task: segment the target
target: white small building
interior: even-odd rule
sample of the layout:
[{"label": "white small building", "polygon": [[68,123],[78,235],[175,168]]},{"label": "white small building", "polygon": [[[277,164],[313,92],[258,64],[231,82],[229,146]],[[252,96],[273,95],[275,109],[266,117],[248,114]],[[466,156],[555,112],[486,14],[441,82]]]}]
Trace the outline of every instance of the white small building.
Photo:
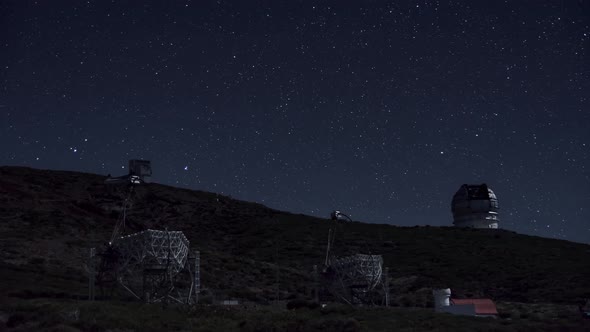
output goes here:
[{"label": "white small building", "polygon": [[433,290],[434,299],[436,312],[444,312],[459,315],[463,315],[487,317],[497,317],[498,313],[494,302],[490,299],[451,299],[451,290],[447,288],[445,289],[439,289]]}]

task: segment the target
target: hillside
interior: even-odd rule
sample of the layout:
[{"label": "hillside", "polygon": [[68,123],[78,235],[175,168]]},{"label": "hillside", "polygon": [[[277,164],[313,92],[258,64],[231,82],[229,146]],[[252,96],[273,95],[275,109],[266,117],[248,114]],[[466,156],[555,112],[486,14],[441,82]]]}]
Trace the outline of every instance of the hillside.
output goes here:
[{"label": "hillside", "polygon": [[[382,255],[388,268],[393,306],[429,307],[432,303],[430,289],[436,287],[451,287],[455,297],[489,297],[500,302],[575,304],[590,296],[590,246],[566,241],[528,236],[502,230],[480,230],[445,227],[402,227],[354,222],[343,225],[338,235],[334,250],[342,254],[367,251]],[[201,251],[201,276],[204,289],[203,302],[230,297],[262,304],[276,300],[277,263],[279,271],[279,293],[282,300],[310,296],[312,265],[322,263],[329,224],[328,220],[273,210],[259,204],[241,201],[212,193],[182,189],[158,184],[148,184],[137,187],[134,203],[128,214],[126,234],[149,228],[158,229],[182,230],[190,241],[192,248]],[[18,167],[0,167],[0,292],[16,298],[84,298],[88,281],[83,271],[84,258],[90,247],[100,247],[109,239],[126,192],[103,183],[105,176],[72,172],[40,170]]]}]

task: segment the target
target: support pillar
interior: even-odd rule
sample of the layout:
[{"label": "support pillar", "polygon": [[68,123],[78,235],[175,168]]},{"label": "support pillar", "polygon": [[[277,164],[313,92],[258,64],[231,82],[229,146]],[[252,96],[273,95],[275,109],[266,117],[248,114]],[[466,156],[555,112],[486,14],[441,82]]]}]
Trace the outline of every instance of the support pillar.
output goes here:
[{"label": "support pillar", "polygon": [[94,301],[95,299],[95,280],[96,276],[95,267],[95,248],[90,248],[88,264],[89,274],[88,300],[90,301]]},{"label": "support pillar", "polygon": [[319,294],[318,287],[319,287],[318,272],[317,265],[313,265],[313,277],[314,281],[313,290],[313,294],[315,302],[319,302]]},{"label": "support pillar", "polygon": [[200,251],[196,251],[194,252],[195,258],[194,282],[195,304],[198,304],[200,291],[201,290],[200,279]]},{"label": "support pillar", "polygon": [[388,276],[389,272],[389,268],[387,267],[385,267],[383,279],[385,296],[385,306],[388,307],[389,307],[389,280]]}]

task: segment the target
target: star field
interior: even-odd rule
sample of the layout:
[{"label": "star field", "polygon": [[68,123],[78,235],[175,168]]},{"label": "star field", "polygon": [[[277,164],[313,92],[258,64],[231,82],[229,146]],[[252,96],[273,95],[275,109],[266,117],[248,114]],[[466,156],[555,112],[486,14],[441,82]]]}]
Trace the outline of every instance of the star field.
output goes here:
[{"label": "star field", "polygon": [[13,1],[0,2],[0,164],[122,175],[129,159],[151,159],[155,182],[215,192],[293,212],[327,217],[332,210],[340,209],[356,220],[399,225],[452,225],[450,201],[462,183],[487,183],[499,197],[501,227],[523,233],[590,243],[590,1],[374,1],[158,1],[140,2],[108,1]]}]

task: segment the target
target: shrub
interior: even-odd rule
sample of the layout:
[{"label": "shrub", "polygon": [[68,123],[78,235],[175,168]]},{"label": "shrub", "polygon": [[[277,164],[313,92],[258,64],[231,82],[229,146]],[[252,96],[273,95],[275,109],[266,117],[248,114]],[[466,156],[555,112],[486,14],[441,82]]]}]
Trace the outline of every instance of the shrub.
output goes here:
[{"label": "shrub", "polygon": [[313,301],[309,301],[302,299],[294,299],[296,300],[289,301],[287,304],[287,309],[291,310],[295,309],[306,308],[311,309],[315,309],[319,307],[319,303]]},{"label": "shrub", "polygon": [[354,310],[355,309],[348,305],[333,303],[335,304],[330,304],[325,307],[321,309],[321,313],[324,314],[336,314],[347,315],[353,312]]},{"label": "shrub", "polygon": [[17,313],[10,315],[6,323],[6,327],[12,328],[17,326],[25,322],[26,320],[23,314]]},{"label": "shrub", "polygon": [[414,302],[412,298],[408,295],[403,295],[397,298],[397,300],[400,306],[405,307],[410,307],[414,305]]},{"label": "shrub", "polygon": [[54,327],[49,330],[51,332],[79,332],[80,330],[74,327],[73,327],[66,325],[60,324]]},{"label": "shrub", "polygon": [[29,264],[36,265],[40,265],[44,263],[45,261],[46,260],[42,257],[35,257],[30,259],[29,260]]}]

